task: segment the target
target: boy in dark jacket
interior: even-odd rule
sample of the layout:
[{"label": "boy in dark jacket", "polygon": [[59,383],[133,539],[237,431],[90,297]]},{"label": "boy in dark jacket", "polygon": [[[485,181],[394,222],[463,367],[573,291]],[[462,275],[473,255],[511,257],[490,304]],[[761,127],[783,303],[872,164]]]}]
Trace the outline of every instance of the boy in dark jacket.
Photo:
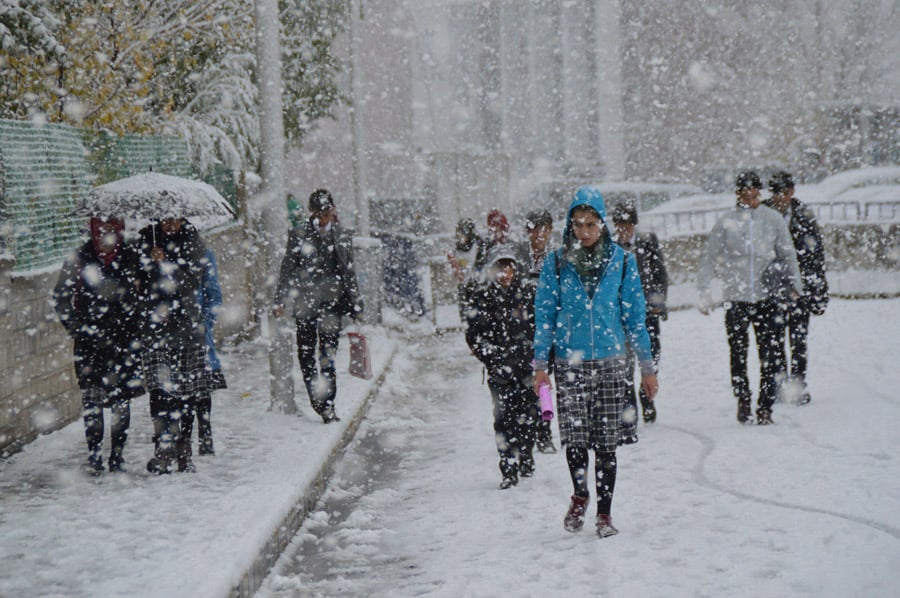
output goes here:
[{"label": "boy in dark jacket", "polygon": [[[642,287],[646,302],[646,311],[645,324],[650,340],[654,363],[658,364],[661,350],[660,337],[660,321],[667,318],[666,304],[668,285],[667,271],[658,239],[654,233],[637,233],[638,216],[635,204],[628,202],[617,204],[612,215],[617,236],[616,241],[623,249],[634,254],[636,258]],[[622,416],[620,443],[625,444],[633,444],[637,442],[637,401],[633,376],[635,364],[633,352],[629,350],[626,361],[626,380],[625,409]],[[640,398],[644,423],[650,423],[656,420],[657,413],[654,401],[650,401],[642,388]]]},{"label": "boy in dark jacket", "polygon": [[507,489],[517,484],[520,477],[532,477],[534,470],[533,449],[539,415],[534,393],[531,388],[533,378],[531,365],[534,330],[534,287],[524,283],[518,269],[519,263],[514,246],[500,244],[490,250],[485,263],[486,282],[473,296],[467,320],[466,340],[474,354],[486,367],[493,404],[495,439],[500,458],[499,465],[502,477],[500,489]]},{"label": "boy in dark jacket", "polygon": [[829,292],[825,272],[825,253],[821,231],[811,210],[794,196],[794,183],[790,172],[778,171],[769,179],[769,188],[773,196],[763,203],[779,212],[786,218],[795,249],[803,283],[803,292],[799,298],[787,306],[786,326],[791,353],[790,384],[787,388],[793,389],[798,405],[807,404],[812,399],[806,388],[807,356],[807,339],[810,315],[823,315],[829,299]]},{"label": "boy in dark jacket", "polygon": [[342,326],[342,316],[359,319],[363,312],[363,304],[359,294],[356,274],[353,265],[352,235],[339,224],[334,200],[330,192],[320,188],[310,195],[308,204],[310,217],[289,231],[287,246],[281,266],[272,312],[274,317],[279,318],[287,314],[295,318],[298,357],[311,405],[325,424],[340,421],[335,411],[336,375],[334,361]]},{"label": "boy in dark jacket", "polygon": [[82,391],[83,416],[88,450],[88,467],[92,473],[99,474],[104,470],[101,451],[104,429],[103,408],[111,409],[111,449],[108,465],[110,473],[124,471],[123,453],[130,424],[130,400],[144,392],[136,343],[139,335],[134,298],[138,285],[136,278],[140,263],[138,253],[123,241],[124,224],[121,220],[92,218],[90,222],[90,239],[64,264],[53,292],[54,306],[62,324],[74,341],[74,363],[79,386]]}]

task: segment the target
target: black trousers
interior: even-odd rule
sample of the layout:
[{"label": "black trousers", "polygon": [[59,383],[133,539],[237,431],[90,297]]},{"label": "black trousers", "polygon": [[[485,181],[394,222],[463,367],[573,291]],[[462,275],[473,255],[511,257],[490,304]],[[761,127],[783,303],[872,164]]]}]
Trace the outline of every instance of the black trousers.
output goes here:
[{"label": "black trousers", "polygon": [[770,410],[776,398],[779,386],[785,375],[784,336],[785,316],[783,311],[775,301],[766,300],[758,302],[735,302],[727,304],[725,315],[726,332],[730,349],[730,364],[733,393],[739,401],[750,401],[752,397],[747,370],[747,358],[749,342],[749,328],[752,324],[755,334],[760,365],[760,389],[757,406],[761,410]]},{"label": "black trousers", "polygon": [[[637,411],[637,395],[634,380],[634,372],[636,364],[636,358],[634,353],[630,348],[627,352],[625,366],[626,378],[625,399],[622,416],[620,420],[623,435],[632,435],[636,433],[637,422],[639,418]],[[654,363],[658,363],[661,353],[660,330],[660,319],[658,315],[648,313],[645,320],[645,324],[650,339],[651,351]],[[642,409],[648,409],[652,404],[642,387],[639,392]]]},{"label": "black trousers", "polygon": [[502,476],[507,477],[518,471],[519,464],[533,465],[533,451],[537,430],[537,425],[540,415],[533,391],[519,382],[512,380],[500,379],[490,376],[488,380],[488,386],[492,395],[495,438],[497,448],[500,458],[499,465]]},{"label": "black trousers", "polygon": [[[88,450],[91,457],[100,458],[104,433],[104,404],[106,400],[106,394],[96,389],[89,389],[84,392],[82,397],[83,419]],[[111,412],[110,433],[111,457],[112,461],[121,460],[122,452],[126,443],[130,424],[130,399],[114,401],[109,404]]]},{"label": "black trousers", "polygon": [[[296,336],[298,356],[303,378],[313,409],[320,415],[333,410],[336,393],[336,373],[334,359],[337,352],[341,328],[341,316],[328,310],[308,318],[297,320]],[[318,361],[315,355],[318,349]]]},{"label": "black trousers", "polygon": [[810,317],[810,312],[798,305],[793,305],[787,313],[787,320],[788,340],[790,348],[790,367],[791,377],[805,384],[807,371],[808,353],[807,342]]}]

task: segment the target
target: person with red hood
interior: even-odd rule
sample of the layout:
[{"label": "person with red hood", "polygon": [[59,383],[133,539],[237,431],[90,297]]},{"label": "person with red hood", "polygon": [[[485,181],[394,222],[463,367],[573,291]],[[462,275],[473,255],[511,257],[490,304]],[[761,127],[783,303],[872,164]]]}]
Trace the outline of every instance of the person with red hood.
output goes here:
[{"label": "person with red hood", "polygon": [[494,246],[503,244],[508,241],[509,223],[507,217],[498,209],[493,209],[488,212],[486,223],[487,221],[488,234],[486,238],[479,239],[478,251],[476,255],[475,264],[475,269],[480,272],[486,264],[488,253]]},{"label": "person with red hood", "polygon": [[144,393],[138,348],[134,341],[139,337],[136,306],[134,302],[138,287],[136,274],[140,266],[140,257],[134,248],[124,242],[124,222],[119,219],[91,218],[90,223],[90,238],[66,260],[52,294],[54,306],[61,322],[74,342],[74,365],[79,386],[82,391],[83,416],[88,450],[88,469],[97,476],[103,472],[102,444],[104,432],[104,408],[111,409],[110,452],[108,466],[110,473],[124,471],[124,450],[130,424],[130,400]]}]

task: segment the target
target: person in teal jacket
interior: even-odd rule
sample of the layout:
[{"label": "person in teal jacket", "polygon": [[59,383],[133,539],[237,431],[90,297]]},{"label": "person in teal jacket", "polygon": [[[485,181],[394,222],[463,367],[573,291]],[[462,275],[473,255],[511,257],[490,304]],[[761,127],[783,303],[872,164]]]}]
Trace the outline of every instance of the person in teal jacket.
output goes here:
[{"label": "person in teal jacket", "polygon": [[615,453],[618,441],[619,418],[625,397],[626,381],[625,360],[629,345],[633,348],[641,368],[641,384],[650,401],[656,396],[658,385],[650,341],[645,325],[645,302],[635,257],[613,242],[605,223],[606,211],[601,193],[594,187],[586,186],[578,189],[569,208],[562,248],[548,255],[543,264],[535,300],[534,379],[535,393],[544,383],[551,386],[548,365],[551,347],[555,351],[554,376],[557,387],[557,405],[561,444],[565,447],[567,461],[574,489],[564,521],[565,530],[581,530],[590,493],[588,489],[589,449],[595,451],[595,483],[597,498],[596,532],[602,538],[618,533],[611,520],[611,508],[617,469]]}]

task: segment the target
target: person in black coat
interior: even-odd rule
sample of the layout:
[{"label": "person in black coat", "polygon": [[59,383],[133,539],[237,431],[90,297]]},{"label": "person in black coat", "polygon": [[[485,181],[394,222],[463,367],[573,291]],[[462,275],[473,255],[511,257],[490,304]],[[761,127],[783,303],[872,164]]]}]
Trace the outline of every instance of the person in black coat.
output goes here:
[{"label": "person in black coat", "polygon": [[467,320],[466,340],[474,355],[483,363],[488,375],[487,381],[493,402],[494,429],[502,480],[499,488],[506,489],[517,484],[520,476],[531,477],[534,471],[533,451],[539,412],[532,385],[533,377],[532,366],[534,327],[534,286],[525,284],[520,273],[516,248],[509,244],[496,245],[488,254],[485,263],[486,282],[473,295]]},{"label": "person in black coat", "polygon": [[201,285],[206,259],[206,249],[197,229],[183,218],[166,218],[142,229],[139,236],[141,259],[142,361],[145,384],[150,394],[150,410],[154,428],[155,455],[147,464],[148,471],[159,474],[168,473],[177,459],[178,471],[195,471],[189,438],[181,438],[181,415],[192,411],[211,378],[206,346],[204,324],[197,295]]},{"label": "person in black coat", "polygon": [[74,363],[79,386],[82,391],[83,418],[88,449],[88,466],[93,473],[100,474],[104,469],[101,451],[104,432],[104,408],[111,409],[109,472],[124,471],[124,450],[130,424],[130,400],[144,393],[141,375],[137,341],[140,335],[134,299],[138,289],[137,275],[140,263],[138,253],[123,240],[124,223],[120,220],[92,218],[90,222],[90,238],[64,264],[52,294],[55,309],[61,322],[74,342]]},{"label": "person in black coat", "polygon": [[[613,220],[617,235],[617,243],[627,251],[634,253],[637,261],[641,284],[647,305],[645,323],[650,338],[653,361],[658,364],[661,352],[660,333],[660,321],[668,318],[666,305],[668,286],[668,277],[664,259],[657,236],[653,233],[637,233],[638,215],[633,203],[625,202],[617,205],[614,210]],[[632,444],[637,442],[637,402],[633,378],[633,371],[635,363],[633,353],[629,350],[626,365],[627,377],[626,400],[622,419],[620,439],[621,444]],[[656,421],[657,413],[654,401],[648,399],[645,392],[641,388],[640,399],[644,423],[650,423]]]},{"label": "person in black coat", "polygon": [[793,389],[798,404],[810,403],[811,398],[806,388],[806,380],[808,357],[807,340],[810,315],[823,315],[829,299],[829,292],[825,272],[825,252],[821,231],[811,210],[794,196],[794,183],[790,172],[778,171],[768,180],[772,197],[764,203],[785,216],[795,249],[803,283],[803,293],[798,299],[786,305],[786,325],[791,354],[790,384],[786,388]]},{"label": "person in black coat", "polygon": [[[553,222],[551,214],[545,209],[538,209],[529,212],[526,216],[525,227],[527,239],[517,245],[520,256],[521,269],[524,282],[532,286],[536,291],[545,258],[551,249],[550,239],[553,231]],[[539,452],[547,454],[553,454],[557,452],[552,439],[552,421],[540,420],[538,424],[536,446]],[[549,364],[551,375],[554,359],[552,347]],[[539,402],[538,397],[534,399]]]},{"label": "person in black coat", "polygon": [[[278,318],[288,314],[295,318],[298,356],[304,381],[312,407],[325,423],[341,420],[335,413],[336,379],[334,357],[337,352],[343,315],[357,320],[363,314],[363,304],[359,295],[357,279],[353,264],[353,250],[351,233],[339,225],[333,197],[329,191],[320,188],[311,194],[309,200],[310,217],[289,231],[286,251],[281,266],[272,315]],[[316,360],[316,347],[320,356]]]}]

